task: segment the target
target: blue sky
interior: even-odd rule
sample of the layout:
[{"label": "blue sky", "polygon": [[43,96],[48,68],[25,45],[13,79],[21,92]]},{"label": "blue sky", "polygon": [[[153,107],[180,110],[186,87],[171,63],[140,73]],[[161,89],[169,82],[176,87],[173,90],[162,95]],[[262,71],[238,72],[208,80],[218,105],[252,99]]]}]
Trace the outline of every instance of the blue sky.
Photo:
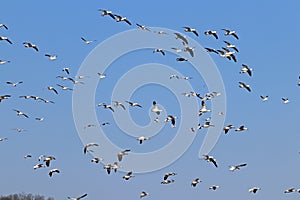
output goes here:
[{"label": "blue sky", "polygon": [[[300,3],[295,1],[276,2],[270,1],[212,1],[187,1],[175,3],[157,1],[123,1],[89,2],[77,1],[71,2],[54,0],[46,3],[35,0],[23,1],[2,1],[0,21],[8,26],[8,30],[0,28],[0,36],[8,36],[14,44],[0,41],[0,60],[8,60],[12,62],[0,66],[0,95],[9,94],[13,97],[0,103],[1,138],[8,137],[6,141],[0,142],[1,169],[0,174],[1,195],[19,192],[41,194],[59,199],[89,193],[86,199],[111,198],[139,199],[139,194],[144,190],[150,193],[149,199],[178,198],[241,199],[298,199],[300,194],[283,194],[284,190],[291,187],[300,188],[300,183],[297,177],[300,161],[299,133],[300,129],[298,121],[300,96],[297,84],[300,73],[298,62],[298,49],[300,29],[298,25]],[[199,130],[193,143],[180,159],[171,165],[158,171],[144,174],[136,174],[135,178],[127,182],[122,179],[123,173],[107,175],[100,164],[91,163],[92,155],[83,155],[83,144],[79,138],[74,124],[72,110],[72,92],[58,89],[59,96],[47,90],[46,86],[53,86],[57,83],[71,87],[71,83],[56,79],[58,75],[68,76],[61,69],[68,66],[71,72],[69,76],[75,77],[81,64],[96,45],[117,33],[136,28],[135,22],[152,27],[165,27],[185,34],[182,27],[189,26],[196,28],[200,35],[196,37],[190,33],[186,34],[205,47],[220,48],[223,39],[229,40],[237,46],[240,51],[237,55],[238,63],[226,60],[216,55],[211,55],[222,76],[226,90],[227,106],[225,124],[244,125],[250,129],[246,132],[223,134],[211,153],[218,161],[220,167],[216,169],[210,164],[198,158],[198,151],[205,135],[206,130]],[[117,80],[122,74],[136,65],[153,62],[162,63],[173,67],[186,76],[192,76],[191,85],[202,94],[208,92],[202,78],[195,74],[188,64],[176,63],[174,55],[163,57],[146,50],[131,53],[118,59],[106,72],[107,78],[102,80],[106,88],[98,87],[95,98],[96,103],[109,102],[110,92]],[[177,99],[166,89],[155,86],[147,86],[135,92],[132,98],[145,106],[141,111],[131,108],[131,115],[137,124],[144,125],[149,123],[148,111],[154,99],[171,113],[180,116]],[[142,146],[135,144],[115,126],[111,112],[95,107],[99,121],[110,121],[112,125],[105,127],[109,137],[124,149],[130,145],[138,152],[152,151],[168,142],[176,133],[177,128],[172,130],[168,123],[159,135],[160,142],[149,141]],[[37,158],[40,154],[51,155],[57,157],[50,167],[60,169],[61,173],[49,178],[47,173],[49,168],[33,171],[33,166],[38,163]],[[100,17],[100,8],[125,16],[134,23],[132,27],[122,23],[118,24],[108,17]],[[19,99],[19,95],[34,95],[55,101],[55,104],[46,104],[32,100]],[[168,185],[160,185],[165,172],[176,172],[175,183]],[[224,37],[222,28],[234,29],[239,36],[239,40]],[[253,77],[239,74],[243,62],[253,69]],[[232,173],[228,170],[230,165],[239,164],[244,162],[248,163],[247,167],[237,172]],[[218,41],[202,33],[209,29],[217,30],[220,37]],[[238,87],[238,81],[243,81],[251,85],[253,91],[250,93]],[[24,41],[35,43],[39,48],[39,52],[22,47]],[[12,109],[19,109],[30,115],[29,119],[18,117]],[[198,177],[203,181],[195,189],[190,186],[191,180]],[[262,191],[254,195],[248,193],[248,189],[255,186],[261,187]],[[50,61],[44,56],[45,53],[58,54],[58,60]],[[81,37],[98,40],[87,46],[81,41]],[[6,81],[25,81],[14,88],[6,84]],[[269,100],[265,102],[260,101],[259,95],[269,95]],[[209,191],[208,186],[219,185],[220,189],[216,191]],[[290,104],[282,104],[281,97],[289,97]],[[27,132],[17,133],[13,128],[25,128]],[[33,118],[45,116],[45,121],[37,122]],[[34,158],[24,160],[23,156],[30,153]],[[118,66],[125,66],[120,71]]]}]

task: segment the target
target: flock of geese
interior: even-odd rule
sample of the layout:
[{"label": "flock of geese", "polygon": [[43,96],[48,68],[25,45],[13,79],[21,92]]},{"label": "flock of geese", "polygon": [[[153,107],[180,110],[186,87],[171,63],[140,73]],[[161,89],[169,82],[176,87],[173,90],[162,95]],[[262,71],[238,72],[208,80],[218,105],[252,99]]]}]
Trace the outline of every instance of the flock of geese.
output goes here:
[{"label": "flock of geese", "polygon": [[[219,49],[206,47],[205,50],[209,53],[215,54],[230,61],[237,62],[237,57],[236,55],[239,51],[235,44],[224,40],[224,46]],[[198,98],[201,103],[201,108],[198,115],[201,116],[212,111],[206,107],[206,102],[222,94],[215,92],[208,93],[202,96],[198,93],[194,91],[181,93],[187,97],[193,97]],[[126,110],[127,106],[139,109],[143,109],[141,103],[129,101],[121,102],[116,100],[109,104],[103,102],[96,105],[96,107],[101,107],[115,113],[118,106],[122,110]],[[186,36],[180,33],[176,32],[171,36],[180,41],[181,39],[182,47],[170,47],[170,49],[178,53],[184,52],[193,57],[195,49],[189,46],[189,42]],[[125,149],[116,155],[116,161],[112,164],[106,164],[102,167],[109,175],[112,171],[116,172],[120,167],[118,163],[127,158],[125,157],[130,155],[131,149]],[[38,163],[33,166],[34,171],[43,168],[49,168],[56,159],[51,155],[40,155],[38,158]],[[61,68],[66,76],[59,75],[55,78],[67,81],[73,84],[84,84],[83,80],[90,76],[67,77],[70,73],[70,68]],[[100,9],[101,16],[107,16],[118,23],[123,22],[132,27],[132,22],[125,17],[104,9]],[[57,87],[64,91],[73,91],[72,87],[68,87],[61,84],[56,84],[56,86],[46,86],[47,90],[58,96],[60,92]],[[249,129],[244,125],[240,125],[236,127],[232,124],[228,124],[223,128],[224,134],[228,134],[232,129],[236,132],[246,131]],[[168,172],[163,175],[162,185],[174,184],[177,173],[173,172]],[[156,113],[157,117],[153,120],[156,124],[160,121],[159,116],[163,111],[155,100],[152,103],[151,112]],[[214,127],[208,116],[204,124],[200,124],[196,127],[191,127],[189,131],[196,132],[201,129]],[[54,104],[54,101],[48,100],[38,96],[30,95],[20,95],[19,98],[30,99],[41,102]],[[231,37],[235,40],[239,40],[239,36],[234,30],[226,29],[221,29],[224,37]],[[253,69],[246,64],[242,64],[239,74],[246,74],[251,78],[253,74]],[[94,143],[89,143],[84,145],[83,150],[83,155],[89,152],[93,152],[93,148],[98,148],[100,144]],[[211,155],[203,155],[203,160],[211,163],[213,167],[218,168],[219,166],[217,160]],[[163,31],[153,31],[146,26],[136,23],[136,26],[143,31],[149,31],[161,35],[170,34]],[[163,121],[170,124],[171,128],[176,128],[176,116],[168,115]],[[195,37],[199,37],[199,32],[194,27],[182,26],[184,32],[193,34]],[[203,35],[210,36],[217,40],[220,39],[220,34],[215,30],[206,30]],[[233,172],[238,171],[247,166],[247,163],[240,164],[229,166],[229,171]],[[40,51],[36,44],[29,42],[23,42],[24,48],[30,48],[37,52]],[[16,108],[12,109],[18,117],[32,118],[28,114]],[[181,77],[175,73],[165,78],[183,80],[189,81],[193,77]],[[134,172],[129,170],[122,178],[127,181],[135,177]],[[241,81],[238,83],[240,88],[244,88],[248,92],[252,91],[250,85]],[[60,170],[56,168],[50,168],[48,172],[49,177],[53,177],[54,174],[59,174]],[[193,188],[203,181],[198,177],[195,177],[190,183]],[[51,61],[57,60],[58,55],[46,53],[43,55]],[[152,138],[141,136],[135,139],[142,145],[146,141]],[[167,51],[163,49],[154,49],[152,53],[159,53],[166,57]],[[0,103],[11,98],[11,94],[5,94],[0,96]],[[11,45],[13,44],[11,39],[4,36],[0,36],[0,41],[6,42]],[[256,186],[249,189],[249,192],[254,194],[263,189]],[[17,87],[24,81],[13,82],[8,80],[6,84]],[[81,37],[80,39],[87,45],[89,45],[97,40],[91,40]],[[300,189],[290,188],[283,191],[285,193],[300,192]],[[80,200],[88,195],[84,194],[78,197],[66,197],[72,200]],[[177,57],[176,62],[184,62],[190,60],[186,57]],[[104,159],[95,157],[90,161],[97,164]],[[143,191],[140,194],[140,199],[149,196],[149,192]],[[208,190],[218,190],[221,186],[213,185]],[[268,101],[269,96],[260,95],[262,101]],[[282,97],[282,102],[285,104],[289,103],[288,97]],[[97,76],[101,79],[106,78],[106,74],[98,73]],[[5,24],[0,24],[0,28],[7,30],[9,27]],[[0,65],[8,64],[11,61],[0,60]],[[45,117],[33,117],[38,121],[43,121]],[[97,125],[89,124],[83,128],[87,129]],[[8,141],[8,137],[0,138],[0,142]],[[23,159],[30,159],[33,155],[27,154]],[[15,129],[19,132],[27,131],[22,129]],[[102,126],[110,124],[108,122],[103,122]],[[300,76],[297,85],[300,86]],[[224,114],[221,110],[218,115]]]}]

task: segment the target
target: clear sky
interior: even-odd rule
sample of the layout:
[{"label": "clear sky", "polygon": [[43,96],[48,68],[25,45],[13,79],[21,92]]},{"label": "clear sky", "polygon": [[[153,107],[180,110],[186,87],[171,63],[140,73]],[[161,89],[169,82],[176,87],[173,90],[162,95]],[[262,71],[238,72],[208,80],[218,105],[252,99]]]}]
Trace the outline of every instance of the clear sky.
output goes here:
[{"label": "clear sky", "polygon": [[[300,193],[284,194],[284,190],[293,187],[300,188],[298,175],[300,163],[300,134],[299,117],[300,88],[297,84],[300,74],[298,49],[300,30],[298,23],[300,2],[289,0],[284,2],[274,1],[197,1],[171,2],[154,0],[150,1],[59,1],[43,2],[35,0],[21,1],[11,0],[1,2],[0,24],[6,24],[8,28],[0,27],[0,36],[7,36],[13,44],[0,40],[0,60],[8,60],[12,62],[0,65],[0,95],[10,94],[11,98],[0,103],[0,117],[1,121],[0,138],[9,138],[0,143],[1,168],[0,173],[0,195],[23,192],[51,196],[57,199],[65,199],[69,196],[75,197],[87,193],[86,199],[139,199],[140,192],[145,191],[151,195],[147,199],[199,199],[299,199]],[[77,132],[72,111],[72,91],[63,91],[56,84],[73,87],[72,82],[60,80],[57,76],[75,77],[82,63],[93,49],[99,44],[114,35],[132,29],[137,29],[135,23],[153,27],[161,27],[174,30],[192,38],[202,46],[220,49],[225,39],[236,45],[239,51],[236,55],[237,62],[230,61],[214,54],[210,54],[222,77],[226,92],[226,105],[225,125],[232,124],[236,126],[245,125],[249,130],[238,133],[232,130],[226,135],[222,134],[217,144],[209,154],[215,157],[219,164],[218,168],[198,157],[199,150],[207,130],[200,130],[196,133],[186,130],[187,137],[194,134],[195,138],[188,150],[173,164],[154,172],[135,174],[134,178],[128,181],[122,180],[123,172],[107,174],[102,164],[91,163],[92,155],[83,153],[83,144]],[[122,148],[129,148],[133,151],[146,153],[161,148],[176,136],[180,127],[181,113],[178,100],[168,89],[154,85],[147,85],[134,92],[130,100],[138,102],[144,107],[130,109],[131,118],[141,127],[153,122],[153,113],[149,116],[148,112],[154,99],[167,113],[177,115],[178,125],[173,129],[161,119],[162,130],[152,139],[141,145],[132,137],[125,134],[114,121],[114,115],[123,111],[119,107],[114,114],[96,105],[103,102],[110,103],[111,92],[120,77],[128,71],[138,65],[150,63],[160,63],[176,69],[181,75],[193,77],[190,82],[194,89],[201,94],[208,92],[203,78],[192,69],[188,63],[179,63],[175,61],[176,57],[169,48],[165,57],[146,49],[121,56],[104,72],[107,77],[100,80],[95,96],[95,109],[99,122],[107,121],[112,124],[102,127],[108,138]],[[50,168],[33,170],[33,166],[38,163],[37,157],[42,154],[55,156],[56,160],[52,162]],[[108,16],[102,17],[99,9],[106,9],[126,17],[133,23],[132,27],[123,22],[117,23]],[[174,183],[167,185],[161,185],[162,177],[166,172],[175,172]],[[56,102],[46,104],[38,100],[17,98],[22,95],[34,95]],[[239,73],[243,63],[253,68],[253,77]],[[237,40],[230,36],[224,36],[223,28],[234,29],[241,39]],[[247,166],[239,171],[230,172],[228,166],[247,162]],[[197,29],[200,37],[184,32],[183,26],[189,26]],[[204,35],[204,30],[217,30],[219,39]],[[252,89],[250,93],[239,87],[239,80],[249,84]],[[38,45],[39,52],[24,47],[24,41]],[[194,189],[190,184],[194,178],[199,178],[203,181]],[[263,189],[256,194],[249,194],[248,189],[255,186]],[[43,55],[48,53],[58,55],[57,60],[51,61]],[[48,170],[58,168],[61,173],[48,177]],[[24,111],[30,117],[17,116],[13,109]],[[5,82],[24,82],[14,88]],[[82,41],[81,37],[96,41],[88,45]],[[215,191],[207,190],[211,185],[220,185],[219,189]],[[269,95],[269,101],[261,102],[260,95]],[[59,94],[47,90],[47,86],[54,86]],[[70,68],[70,76],[61,70],[65,67]],[[280,98],[289,98],[290,103],[284,104]],[[45,121],[39,122],[33,118],[44,117]],[[201,125],[209,113],[200,118]],[[19,134],[15,128],[27,129]],[[24,159],[25,154],[31,154],[32,158]],[[166,78],[166,81],[185,81]],[[146,75],[137,79],[150,78]],[[117,99],[123,102],[129,99]],[[88,82],[88,78],[80,81]]]}]

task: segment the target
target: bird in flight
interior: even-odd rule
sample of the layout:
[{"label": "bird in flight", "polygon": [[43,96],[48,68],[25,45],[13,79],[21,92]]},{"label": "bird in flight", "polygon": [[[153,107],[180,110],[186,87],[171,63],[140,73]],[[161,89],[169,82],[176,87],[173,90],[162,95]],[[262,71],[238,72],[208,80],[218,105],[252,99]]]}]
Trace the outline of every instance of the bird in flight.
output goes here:
[{"label": "bird in flight", "polygon": [[113,13],[111,12],[113,11],[109,11],[104,9],[99,9],[100,12],[101,10],[101,16],[106,16],[107,15],[111,17],[113,19],[115,19],[115,17]]},{"label": "bird in flight", "polygon": [[120,163],[122,160],[123,156],[128,155],[128,153],[132,150],[129,149],[125,149],[127,150],[124,150],[120,152],[117,154],[118,160]]},{"label": "bird in flight", "polygon": [[152,139],[149,137],[140,136],[140,137],[136,139],[139,141],[139,142],[141,145],[144,141]]},{"label": "bird in flight", "polygon": [[8,37],[0,36],[0,41],[4,40],[5,41],[11,44],[13,43],[11,41]]},{"label": "bird in flight", "polygon": [[183,27],[185,32],[191,32],[195,34],[197,36],[199,36],[196,29],[194,28],[189,27],[185,26],[186,27]]},{"label": "bird in flight", "polygon": [[46,54],[44,55],[50,59],[48,60],[51,60],[52,61],[57,59],[57,55]]},{"label": "bird in flight", "polygon": [[113,101],[115,107],[118,107],[119,106],[123,108],[123,110],[126,110],[125,106],[120,102],[118,101]]},{"label": "bird in flight", "polygon": [[138,107],[142,108],[142,107],[139,103],[127,101],[124,102],[126,102],[132,107]]},{"label": "bird in flight", "polygon": [[231,35],[237,39],[239,39],[239,38],[235,31],[233,30],[225,29],[221,29],[225,31],[224,35],[227,36]]},{"label": "bird in flight", "polygon": [[51,166],[50,165],[50,163],[52,160],[56,160],[54,156],[48,156],[44,158],[43,161],[45,162],[47,167]]},{"label": "bird in flight", "polygon": [[73,90],[73,89],[59,84],[55,84],[58,86],[63,90]]},{"label": "bird in flight", "polygon": [[197,178],[193,180],[191,184],[191,186],[196,187],[198,183],[203,182],[198,178]]},{"label": "bird in flight", "polygon": [[114,110],[111,105],[107,105],[106,103],[101,103],[96,106],[101,106],[106,109],[110,109],[113,113],[114,111]]},{"label": "bird in flight", "polygon": [[85,145],[84,148],[84,154],[86,154],[89,147],[95,146],[99,146],[99,144],[95,143],[89,143]]},{"label": "bird in flight", "polygon": [[171,115],[168,115],[165,119],[164,121],[166,122],[171,121],[171,127],[174,128],[175,128],[175,117]]},{"label": "bird in flight", "polygon": [[163,179],[166,180],[171,176],[176,176],[177,174],[178,173],[170,172],[169,173],[165,173]]},{"label": "bird in flight", "polygon": [[19,110],[13,109],[16,113],[17,111],[17,116],[22,116],[22,115],[27,118],[29,118],[29,116],[28,115],[24,113]]},{"label": "bird in flight", "polygon": [[123,179],[128,180],[131,178],[135,177],[135,176],[131,174],[134,172],[131,171],[129,172],[125,175],[124,174]]},{"label": "bird in flight", "polygon": [[202,155],[204,156],[204,160],[206,160],[208,162],[214,163],[212,164],[217,168],[218,167],[216,159],[211,156],[207,155]]},{"label": "bird in flight", "polygon": [[218,38],[218,36],[216,31],[212,30],[208,30],[203,33],[206,35],[213,35],[217,40]]},{"label": "bird in flight", "polygon": [[290,102],[288,98],[282,98],[283,103],[286,104]]},{"label": "bird in flight", "polygon": [[153,112],[157,114],[157,115],[161,115],[159,114],[164,110],[162,110],[158,108],[158,103],[157,105],[156,101],[153,101],[153,109],[152,107],[151,112]]},{"label": "bird in flight", "polygon": [[81,38],[81,39],[84,43],[88,45],[88,44],[92,44],[90,43],[97,41],[95,40],[88,40],[82,37]]},{"label": "bird in flight", "polygon": [[186,36],[184,36],[179,33],[174,33],[176,37],[176,39],[180,39],[186,44],[188,44],[188,40],[187,40]]},{"label": "bird in flight", "polygon": [[252,68],[249,68],[246,64],[242,64],[242,70],[241,68],[240,74],[244,73],[248,73],[248,74],[251,78],[252,74]]},{"label": "bird in flight", "polygon": [[57,90],[53,87],[52,86],[48,86],[47,88],[48,90],[52,90],[55,94],[58,94]]},{"label": "bird in flight", "polygon": [[16,86],[23,83],[23,81],[16,82],[16,83],[9,81],[5,83],[8,84],[9,84],[13,86],[13,87],[17,87]]},{"label": "bird in flight", "polygon": [[10,61],[0,60],[0,65],[7,64],[5,63],[10,63]]},{"label": "bird in flight", "polygon": [[223,41],[226,45],[227,50],[228,49],[231,48],[235,50],[237,52],[239,52],[235,45],[234,45],[227,41]]},{"label": "bird in flight", "polygon": [[52,177],[53,173],[59,173],[61,172],[57,169],[51,169],[48,174],[49,174],[50,177]]},{"label": "bird in flight", "polygon": [[229,170],[233,172],[236,170],[240,170],[241,167],[244,167],[248,165],[245,163],[242,164],[230,166]]},{"label": "bird in flight", "polygon": [[87,194],[84,194],[81,196],[73,198],[75,197],[67,197],[68,199],[73,200],[79,200],[87,196]]},{"label": "bird in flight", "polygon": [[210,187],[209,186],[209,190],[218,190],[216,189],[220,188],[220,186],[214,185]]},{"label": "bird in flight", "polygon": [[7,31],[8,30],[8,26],[2,23],[1,22],[0,27],[4,27]]},{"label": "bird in flight", "polygon": [[212,52],[218,54],[220,53],[215,49],[206,47],[207,48],[205,48],[207,52]]},{"label": "bird in flight", "polygon": [[125,17],[123,17],[119,15],[114,14],[114,15],[116,18],[116,22],[120,22],[124,21],[125,22],[129,25],[132,25],[130,21]]},{"label": "bird in flight", "polygon": [[258,191],[262,189],[258,187],[252,187],[254,188],[250,188],[248,191],[251,193],[255,193],[254,194],[258,192]]},{"label": "bird in flight", "polygon": [[1,104],[2,100],[8,99],[12,96],[10,95],[1,95],[0,98],[0,102]]},{"label": "bird in flight", "polygon": [[150,194],[144,191],[142,191],[140,195],[140,199],[141,198],[145,197],[149,195]]},{"label": "bird in flight", "polygon": [[225,133],[226,134],[227,134],[229,130],[234,128],[234,126],[232,125],[228,125],[223,128],[223,129]]},{"label": "bird in flight", "polygon": [[137,27],[142,30],[152,31],[147,27],[147,26],[136,23]]},{"label": "bird in flight", "polygon": [[250,85],[245,84],[244,82],[239,82],[239,86],[240,88],[244,88],[248,91],[251,92],[251,90]]},{"label": "bird in flight", "polygon": [[162,54],[164,57],[165,55],[165,51],[162,49],[155,49],[154,48],[153,53],[158,52]]},{"label": "bird in flight", "polygon": [[32,48],[36,51],[39,51],[38,47],[34,44],[29,42],[23,42],[25,48]]},{"label": "bird in flight", "polygon": [[162,184],[166,184],[164,185],[169,184],[170,184],[176,181],[173,179],[167,179],[169,180],[165,180],[160,183]]},{"label": "bird in flight", "polygon": [[267,101],[268,100],[268,96],[260,96],[261,100],[263,101]]}]

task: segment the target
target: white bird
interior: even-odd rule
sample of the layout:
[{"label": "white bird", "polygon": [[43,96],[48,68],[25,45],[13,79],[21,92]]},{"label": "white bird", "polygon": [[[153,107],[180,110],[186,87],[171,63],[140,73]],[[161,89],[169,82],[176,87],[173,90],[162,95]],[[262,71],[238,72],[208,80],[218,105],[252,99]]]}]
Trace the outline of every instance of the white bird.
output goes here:
[{"label": "white bird", "polygon": [[2,100],[8,99],[12,96],[10,95],[1,95],[0,98],[0,102],[1,104]]},{"label": "white bird", "polygon": [[177,53],[183,52],[181,51],[183,50],[178,48],[172,47],[174,48],[170,48],[172,49]]},{"label": "white bird", "polygon": [[153,53],[158,52],[162,54],[164,57],[165,55],[165,51],[162,49],[155,49],[154,48]]},{"label": "white bird", "polygon": [[98,147],[100,145],[96,143],[89,143],[85,145],[84,148],[84,154],[86,154],[89,147],[96,146]]},{"label": "white bird", "polygon": [[162,110],[158,108],[158,103],[157,105],[156,101],[153,101],[153,109],[152,107],[151,112],[153,112],[157,114],[157,115],[161,115],[159,114],[164,110]]},{"label": "white bird", "polygon": [[232,125],[228,125],[223,128],[223,129],[225,133],[226,134],[227,134],[229,130],[234,128],[234,126]]},{"label": "white bird", "polygon": [[31,158],[32,158],[32,155],[28,154],[24,156],[24,159]]},{"label": "white bird", "polygon": [[171,176],[176,176],[177,174],[178,173],[170,172],[169,173],[165,173],[163,179],[166,180]]},{"label": "white bird", "polygon": [[117,171],[120,167],[117,162],[113,162],[115,163],[111,166],[111,170],[112,168],[116,174]]},{"label": "white bird", "polygon": [[291,188],[284,190],[284,193],[289,193],[296,192],[295,188]]},{"label": "white bird", "polygon": [[136,23],[137,27],[142,30],[152,31],[147,27],[147,26]]},{"label": "white bird", "polygon": [[179,62],[188,61],[188,59],[183,57],[179,57],[175,59],[177,60],[175,61]]},{"label": "white bird", "polygon": [[8,139],[9,138],[0,138],[0,142],[1,142]]},{"label": "white bird", "polygon": [[7,31],[8,30],[8,26],[2,23],[1,22],[0,27],[4,27]]},{"label": "white bird", "polygon": [[57,59],[57,55],[46,54],[44,55],[50,59],[48,60],[51,60],[52,61]]},{"label": "white bird", "polygon": [[70,74],[70,69],[66,67],[62,68],[62,71],[67,72],[65,73]]},{"label": "white bird", "polygon": [[11,44],[12,44],[11,40],[7,37],[1,36],[0,37],[0,41],[4,40]]},{"label": "white bird", "polygon": [[120,102],[118,101],[113,101],[115,107],[118,107],[119,106],[123,108],[123,110],[126,110],[125,106]]},{"label": "white bird", "polygon": [[129,149],[125,149],[127,150],[124,150],[120,152],[117,154],[118,160],[120,163],[122,160],[123,156],[128,155],[128,153],[132,150]]},{"label": "white bird", "polygon": [[93,42],[97,41],[95,40],[88,40],[82,37],[81,36],[81,40],[83,40],[87,45],[92,43]]},{"label": "white bird", "polygon": [[129,25],[132,25],[130,21],[125,17],[123,17],[119,15],[114,14],[114,15],[116,18],[116,22],[120,22],[124,21],[125,22]]},{"label": "white bird", "polygon": [[242,68],[240,72],[241,74],[244,73],[248,73],[248,74],[251,78],[252,74],[253,69],[248,67],[247,65],[243,64],[242,63]]},{"label": "white bird", "polygon": [[139,104],[135,102],[125,101],[126,102],[131,106],[134,107],[138,107],[142,108],[143,107]]},{"label": "white bird", "polygon": [[44,121],[44,117],[36,117],[35,120],[40,121],[40,122]]},{"label": "white bird", "polygon": [[236,132],[245,131],[249,129],[247,128],[243,125],[242,125],[236,129],[235,130]]},{"label": "white bird", "polygon": [[207,52],[212,52],[218,54],[220,53],[215,49],[206,47],[207,48],[205,48]]},{"label": "white bird", "polygon": [[260,96],[261,100],[263,101],[267,101],[268,100],[268,96]]},{"label": "white bird", "polygon": [[73,90],[73,89],[59,84],[55,84],[58,86],[63,90]]},{"label": "white bird", "polygon": [[242,164],[230,166],[229,170],[233,172],[236,170],[240,170],[241,167],[244,167],[248,165],[245,163]]},{"label": "white bird", "polygon": [[106,74],[100,73],[99,72],[97,73],[100,79],[106,78]]},{"label": "white bird", "polygon": [[15,129],[11,129],[17,131],[19,133],[27,131],[27,130],[20,128],[13,128]]},{"label": "white bird", "polygon": [[191,32],[195,34],[197,36],[199,36],[196,29],[195,28],[187,27],[183,27],[185,32]]},{"label": "white bird", "polygon": [[170,184],[176,181],[173,179],[168,179],[170,180],[165,180],[160,183],[163,184]]},{"label": "white bird", "polygon": [[50,177],[52,177],[53,173],[59,173],[61,172],[57,169],[51,169],[48,174],[49,174]]},{"label": "white bird", "polygon": [[203,182],[198,178],[197,178],[193,180],[191,184],[191,186],[196,187],[198,183]]},{"label": "white bird", "polygon": [[282,98],[283,103],[286,104],[290,102],[288,98]]},{"label": "white bird", "polygon": [[8,63],[10,63],[10,61],[0,60],[0,65]]},{"label": "white bird", "polygon": [[148,137],[141,136],[138,138],[137,139],[141,145],[143,142],[144,141],[149,140],[152,138]]},{"label": "white bird", "polygon": [[204,156],[204,160],[206,160],[208,162],[214,163],[212,164],[217,168],[218,167],[216,159],[211,156],[207,155],[202,155]]},{"label": "white bird", "polygon": [[40,168],[44,168],[45,166],[42,164],[38,164],[34,165],[33,169],[35,170]]},{"label": "white bird", "polygon": [[170,75],[169,79],[174,79],[172,78],[180,79],[179,75],[175,74],[171,74],[173,75]]},{"label": "white bird", "polygon": [[56,160],[54,156],[48,156],[44,158],[43,161],[45,162],[47,167],[51,166],[50,165],[50,163],[52,160]]},{"label": "white bird", "polygon": [[207,128],[211,127],[214,127],[213,123],[212,125],[210,121],[206,121],[203,125],[199,126],[198,130],[199,129]]},{"label": "white bird", "polygon": [[34,44],[29,42],[23,42],[25,48],[32,48],[36,51],[39,51],[38,47]]},{"label": "white bird", "polygon": [[201,109],[199,111],[199,115],[201,115],[208,112],[211,112],[211,110],[207,109],[207,107],[205,101],[201,101],[201,105],[202,105]]},{"label": "white bird", "polygon": [[96,157],[92,159],[91,162],[100,163],[98,162],[103,161],[103,159],[98,157]]},{"label": "white bird", "polygon": [[79,200],[87,196],[87,194],[83,194],[83,195],[79,197],[74,197],[76,198],[72,197],[67,197],[68,199],[73,200]]},{"label": "white bird", "polygon": [[129,180],[131,178],[135,177],[136,176],[132,175],[132,171],[129,172],[121,178],[124,178],[122,179]]},{"label": "white bird", "polygon": [[8,84],[9,84],[13,86],[13,87],[17,87],[16,86],[23,83],[23,81],[16,82],[16,83],[9,81],[5,83]]},{"label": "white bird", "polygon": [[115,19],[115,17],[113,13],[111,12],[113,11],[109,11],[104,9],[99,9],[100,12],[101,10],[101,16],[106,16],[107,15],[114,19]]},{"label": "white bird", "polygon": [[223,35],[227,36],[231,35],[237,39],[239,39],[239,38],[235,31],[233,30],[225,29],[221,29],[225,31],[225,34]]},{"label": "white bird", "polygon": [[262,189],[258,187],[252,187],[254,188],[250,188],[248,191],[251,193],[255,193],[254,194],[260,190]]},{"label": "white bird", "polygon": [[106,103],[101,103],[97,105],[99,107],[100,106],[104,108],[105,109],[110,109],[113,113],[114,111],[114,110],[111,105],[107,105]]},{"label": "white bird", "polygon": [[102,167],[108,172],[106,173],[110,174],[112,166],[111,164],[107,164]]},{"label": "white bird", "polygon": [[208,30],[203,33],[206,35],[213,35],[217,40],[218,38],[218,36],[216,31],[212,30]]},{"label": "white bird", "polygon": [[57,90],[53,87],[52,86],[48,86],[47,88],[48,90],[52,90],[55,94],[58,94]]},{"label": "white bird", "polygon": [[250,85],[248,85],[242,82],[239,82],[239,86],[240,88],[244,88],[248,91],[251,92],[251,90]]},{"label": "white bird", "polygon": [[17,111],[17,116],[22,116],[22,115],[27,118],[29,118],[29,116],[21,111],[14,109],[13,109],[16,113]]},{"label": "white bird", "polygon": [[175,119],[177,118],[171,115],[168,115],[165,119],[164,121],[166,122],[171,121],[171,127],[174,128],[175,128]]},{"label": "white bird", "polygon": [[141,198],[145,197],[149,195],[150,194],[144,191],[142,193],[141,191],[140,198]]},{"label": "white bird", "polygon": [[190,56],[194,57],[194,47],[189,47],[188,44],[184,43],[183,42],[184,46],[183,52],[184,50],[184,52],[188,52],[190,55]]},{"label": "white bird", "polygon": [[209,186],[209,190],[218,190],[216,189],[220,188],[220,186],[214,185],[210,187]]},{"label": "white bird", "polygon": [[225,45],[226,43],[226,48],[229,48],[227,49],[231,48],[235,50],[237,52],[239,52],[235,45],[234,45],[227,41],[224,41]]}]

